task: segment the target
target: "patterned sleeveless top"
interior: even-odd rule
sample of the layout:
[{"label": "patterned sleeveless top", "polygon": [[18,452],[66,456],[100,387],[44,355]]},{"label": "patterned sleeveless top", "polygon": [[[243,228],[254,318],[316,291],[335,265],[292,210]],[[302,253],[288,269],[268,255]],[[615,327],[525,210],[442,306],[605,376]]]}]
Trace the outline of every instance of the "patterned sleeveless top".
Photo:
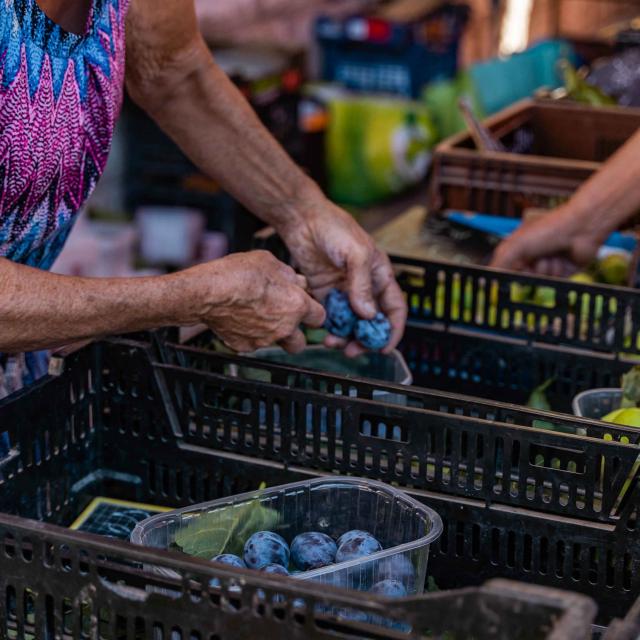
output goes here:
[{"label": "patterned sleeveless top", "polygon": [[125,19],[129,0],[94,0],[85,33],[78,35],[65,31],[45,15],[35,0],[0,0],[0,255],[13,261],[48,270],[58,255],[72,227],[76,214],[91,193],[105,166],[123,96],[125,53]]}]

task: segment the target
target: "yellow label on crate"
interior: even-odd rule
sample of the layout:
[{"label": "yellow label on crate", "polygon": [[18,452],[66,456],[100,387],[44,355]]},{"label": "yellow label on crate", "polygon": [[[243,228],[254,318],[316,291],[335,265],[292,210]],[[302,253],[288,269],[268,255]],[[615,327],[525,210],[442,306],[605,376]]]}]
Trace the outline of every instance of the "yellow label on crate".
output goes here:
[{"label": "yellow label on crate", "polygon": [[143,520],[156,514],[171,511],[171,508],[102,497],[97,497],[87,506],[69,528],[74,530],[128,540],[131,533],[137,524]]}]

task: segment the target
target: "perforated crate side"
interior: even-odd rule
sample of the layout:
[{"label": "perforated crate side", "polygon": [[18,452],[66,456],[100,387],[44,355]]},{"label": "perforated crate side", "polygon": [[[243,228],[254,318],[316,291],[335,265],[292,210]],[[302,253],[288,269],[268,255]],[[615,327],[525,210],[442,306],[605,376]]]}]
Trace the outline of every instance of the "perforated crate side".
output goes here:
[{"label": "perforated crate side", "polygon": [[[640,291],[628,288],[583,284],[564,280],[506,272],[479,267],[395,257],[394,261],[400,284],[406,296],[409,307],[409,318],[411,322],[467,328],[478,332],[591,351],[634,354],[640,354]],[[535,301],[536,290],[540,297]]]},{"label": "perforated crate side", "polygon": [[[263,481],[273,485],[317,475],[318,471],[232,453],[209,451],[205,448],[182,444],[168,434],[151,441],[146,434],[136,434],[129,430],[126,423],[114,424],[96,430],[102,437],[92,440],[93,446],[100,447],[97,457],[105,472],[103,484],[85,485],[85,495],[101,494],[105,487],[110,489],[112,497],[128,498],[156,504],[178,507],[255,488]],[[554,532],[581,545],[584,550],[596,547],[600,564],[596,584],[601,589],[608,575],[613,582],[598,598],[608,606],[604,615],[621,615],[621,609],[626,603],[626,581],[637,575],[635,537],[629,529],[636,522],[630,518],[621,541],[619,530],[582,520],[567,520],[574,525],[569,530],[558,528],[558,518],[536,512],[495,505],[490,507],[483,500],[463,499],[426,492],[409,487],[410,492],[426,502],[428,497],[448,521],[465,516],[479,527],[485,538],[493,528],[508,527],[518,536],[529,534],[533,541],[541,527],[553,538]],[[470,563],[469,558],[477,553],[471,532],[471,549],[464,550],[465,542],[446,545],[447,562],[438,573],[438,561],[434,563],[436,579],[446,586],[447,579],[460,579],[459,584],[471,584],[482,573],[498,575],[505,573],[527,579],[530,574],[517,562],[510,568],[508,552],[499,552],[495,566],[481,557]],[[87,445],[79,438],[68,447],[53,452],[52,459],[25,469],[22,482],[30,482],[32,495],[37,493],[44,474],[55,467],[62,478],[72,476],[75,484],[79,480],[73,467],[63,463]],[[578,589],[584,592],[595,591],[588,581],[588,572],[564,577],[531,575],[533,581]],[[38,427],[54,429],[59,426],[41,412]],[[55,510],[44,515],[45,520],[67,524]],[[10,509],[16,514],[28,508],[17,497]],[[462,548],[465,552],[456,560],[452,550]],[[112,376],[114,368],[101,368],[104,375]],[[5,412],[0,409],[0,415],[4,421]],[[632,582],[629,588],[636,589],[637,585]],[[500,542],[497,547],[512,544]],[[67,372],[74,370],[70,362]]]},{"label": "perforated crate side", "polygon": [[[481,584],[487,580],[501,577],[547,587],[580,592],[594,599],[599,604],[599,622],[606,625],[613,617],[624,617],[640,590],[640,548],[637,542],[637,517],[619,530],[575,518],[563,518],[539,512],[487,504],[480,500],[467,499],[404,487],[409,494],[437,511],[446,526],[442,536],[430,549],[428,572],[441,590]],[[153,465],[154,488],[150,488],[149,500],[174,505],[192,503],[188,487],[190,476],[202,479],[212,492],[221,491],[220,497],[255,489],[264,481],[270,486],[318,477],[322,472],[239,455],[187,447],[177,456],[164,453],[147,455],[145,465]],[[177,477],[183,482],[177,494],[173,494],[173,479]],[[166,477],[163,481],[159,468]]]},{"label": "perforated crate side", "polygon": [[[499,639],[521,638],[585,640],[596,608],[591,601],[574,594],[560,593],[499,581],[481,588],[425,596],[391,604],[310,582],[302,583],[247,571],[237,572],[194,559],[180,558],[126,544],[69,533],[51,525],[34,529],[29,522],[0,515],[0,612],[2,636],[19,638],[100,637],[106,640],[148,638],[156,640],[224,640],[234,638],[326,638],[371,637],[361,624],[335,618],[334,611],[356,611],[378,620],[408,622],[414,631],[399,633],[389,626],[377,628],[376,637],[422,638],[431,631],[464,635],[473,623],[481,629],[491,627],[491,637]],[[179,579],[163,578],[141,567],[159,565],[172,571]]]},{"label": "perforated crate side", "polygon": [[[428,388],[413,385],[407,386],[368,379],[349,377],[317,370],[306,369],[264,360],[213,351],[209,347],[212,336],[208,331],[193,338],[193,344],[202,345],[198,347],[165,343],[162,349],[162,362],[210,373],[247,379],[254,379],[285,387],[375,401],[522,426],[535,427],[543,422],[554,425],[555,430],[600,439],[628,440],[632,444],[640,443],[640,431],[634,428],[615,425],[605,425],[601,421],[582,418],[562,413],[550,413],[481,396],[463,396],[453,390],[445,391],[438,387]],[[468,379],[470,373],[466,369],[458,373],[453,363],[448,371],[444,371],[441,360],[435,357],[433,361],[445,377]],[[408,334],[439,340],[442,333],[434,329],[409,327]],[[603,360],[601,355],[596,357],[596,368],[602,370]],[[417,355],[412,352],[412,367],[418,370]],[[589,384],[589,379],[581,379],[580,384]],[[566,356],[569,352],[562,350],[559,357]],[[571,363],[564,366],[572,371]],[[476,381],[480,386],[479,376],[475,375]],[[632,364],[621,363],[622,368]]]},{"label": "perforated crate side", "polygon": [[620,386],[621,375],[628,372],[635,364],[633,360],[620,359],[610,354],[575,350],[519,340],[455,330],[446,331],[425,327],[409,326],[402,342],[401,349],[417,385],[493,400],[524,405],[532,391],[539,385],[547,381],[552,381],[545,394],[554,410],[570,414],[572,400],[579,392],[594,388],[614,388]]}]

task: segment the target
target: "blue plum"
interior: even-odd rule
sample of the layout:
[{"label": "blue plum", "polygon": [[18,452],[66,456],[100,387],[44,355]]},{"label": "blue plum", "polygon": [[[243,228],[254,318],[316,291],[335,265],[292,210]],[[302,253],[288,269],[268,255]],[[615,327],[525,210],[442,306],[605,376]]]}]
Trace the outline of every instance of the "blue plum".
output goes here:
[{"label": "blue plum", "polygon": [[385,348],[389,344],[391,337],[391,324],[388,318],[382,313],[378,312],[374,318],[370,320],[359,320],[356,324],[354,333],[357,341],[366,348],[372,351],[379,351]]},{"label": "blue plum", "polygon": [[366,612],[353,609],[334,609],[329,612],[336,614],[339,619],[345,620],[351,622],[366,623],[370,622],[370,616]]},{"label": "blue plum", "polygon": [[212,562],[215,562],[239,568],[246,568],[246,565],[243,560],[239,557],[233,554],[222,554],[216,556],[212,558]]},{"label": "blue plum", "polygon": [[366,532],[358,532],[358,535],[349,536],[338,548],[336,558],[336,563],[344,562],[358,558],[369,556],[382,550],[382,546],[379,541],[375,539],[372,535]]},{"label": "blue plum", "polygon": [[359,537],[363,535],[370,535],[366,531],[355,529],[346,532],[340,536],[337,540],[337,546],[338,548],[355,537]]},{"label": "blue plum", "polygon": [[380,581],[389,580],[396,580],[400,582],[409,590],[413,590],[415,586],[415,582],[416,576],[413,564],[407,556],[398,554],[384,559],[380,563],[378,569],[378,577]]},{"label": "blue plum", "polygon": [[296,567],[304,571],[316,569],[332,564],[335,560],[337,549],[337,545],[328,535],[318,532],[307,532],[298,535],[293,541],[291,545],[291,558]]},{"label": "blue plum", "polygon": [[270,574],[274,574],[278,575],[289,576],[289,571],[283,566],[279,564],[270,564],[261,568],[260,571]]},{"label": "blue plum", "polygon": [[391,598],[399,598],[407,596],[408,594],[407,590],[403,584],[397,580],[387,579],[388,580],[383,580],[375,584],[370,591],[374,594]]},{"label": "blue plum", "polygon": [[336,289],[332,289],[329,293],[324,303],[327,314],[325,324],[325,328],[333,335],[343,338],[348,338],[353,334],[358,318],[351,307],[349,302],[349,298],[347,294]]},{"label": "blue plum", "polygon": [[267,565],[274,564],[278,564],[284,567],[288,566],[290,553],[289,548],[285,540],[277,534],[269,531],[261,531],[252,535],[245,543],[243,556],[246,566],[252,569],[260,569]]}]

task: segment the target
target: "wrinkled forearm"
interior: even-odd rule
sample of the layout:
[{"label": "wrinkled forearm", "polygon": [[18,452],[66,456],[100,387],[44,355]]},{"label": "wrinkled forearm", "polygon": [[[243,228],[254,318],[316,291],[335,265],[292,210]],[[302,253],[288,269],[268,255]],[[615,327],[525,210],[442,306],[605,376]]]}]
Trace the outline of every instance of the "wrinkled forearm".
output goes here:
[{"label": "wrinkled forearm", "polygon": [[154,81],[138,75],[138,81],[129,81],[129,91],[136,101],[160,125],[203,172],[214,179],[250,210],[263,220],[279,229],[298,222],[305,217],[307,211],[325,199],[319,189],[290,158],[261,123],[248,103],[222,70],[217,66],[202,39],[198,37],[184,50],[155,70],[157,75]]},{"label": "wrinkled forearm", "polygon": [[96,279],[69,277],[52,274],[13,263],[0,258],[0,351],[9,353],[56,347],[76,341],[112,334],[143,330],[174,324],[196,324],[197,318],[190,315],[188,305],[184,305],[185,287],[181,275],[150,278],[114,279]]}]

